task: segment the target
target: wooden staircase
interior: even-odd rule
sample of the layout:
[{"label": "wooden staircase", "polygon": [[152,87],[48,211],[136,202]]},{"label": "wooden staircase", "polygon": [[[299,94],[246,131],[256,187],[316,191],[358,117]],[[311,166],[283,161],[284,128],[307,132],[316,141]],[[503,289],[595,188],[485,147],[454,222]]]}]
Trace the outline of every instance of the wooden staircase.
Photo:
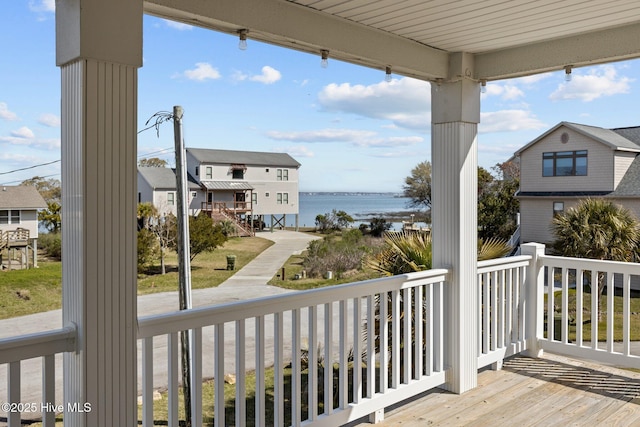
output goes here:
[{"label": "wooden staircase", "polygon": [[216,211],[211,211],[210,213],[213,220],[218,222],[223,221],[229,220],[233,223],[236,230],[236,234],[241,237],[255,236],[255,232],[249,227],[242,223],[232,211],[226,208],[221,208]]}]

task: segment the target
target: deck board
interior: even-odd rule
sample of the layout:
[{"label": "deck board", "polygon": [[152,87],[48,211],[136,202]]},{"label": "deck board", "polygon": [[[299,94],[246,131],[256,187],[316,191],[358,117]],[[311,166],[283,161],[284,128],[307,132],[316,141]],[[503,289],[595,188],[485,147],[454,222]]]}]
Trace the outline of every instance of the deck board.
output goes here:
[{"label": "deck board", "polygon": [[542,358],[536,359],[518,356],[505,361],[503,369],[499,371],[484,370],[478,374],[478,387],[461,395],[453,394],[441,389],[435,389],[410,402],[388,410],[385,414],[385,421],[377,425],[385,427],[399,425],[411,427],[426,426],[578,426],[613,425],[627,426],[640,425],[640,374],[603,365],[549,354],[545,354]]}]

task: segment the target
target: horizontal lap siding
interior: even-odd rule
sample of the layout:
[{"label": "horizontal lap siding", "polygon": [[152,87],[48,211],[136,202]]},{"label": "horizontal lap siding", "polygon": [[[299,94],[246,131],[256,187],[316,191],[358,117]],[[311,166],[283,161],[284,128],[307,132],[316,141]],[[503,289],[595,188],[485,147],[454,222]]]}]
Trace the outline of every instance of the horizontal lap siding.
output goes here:
[{"label": "horizontal lap siding", "polygon": [[[614,179],[614,151],[609,147],[572,130],[562,127],[550,134],[544,139],[533,145],[521,154],[521,188],[522,192],[539,191],[612,191]],[[555,177],[542,177],[542,156],[544,152],[588,150],[588,176]],[[570,141],[564,144],[560,140],[563,132],[568,132]]]}]

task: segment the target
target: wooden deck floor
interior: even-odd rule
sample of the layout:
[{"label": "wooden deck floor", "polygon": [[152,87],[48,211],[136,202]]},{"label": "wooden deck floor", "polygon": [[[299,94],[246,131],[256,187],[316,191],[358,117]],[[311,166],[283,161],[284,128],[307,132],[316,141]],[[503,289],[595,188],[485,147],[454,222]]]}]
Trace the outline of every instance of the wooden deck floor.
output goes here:
[{"label": "wooden deck floor", "polygon": [[506,361],[501,371],[486,370],[479,373],[477,388],[461,395],[456,395],[437,388],[412,401],[396,408],[388,409],[380,426],[519,426],[640,426],[640,374],[593,363],[545,354],[544,358],[536,359],[517,356]]}]

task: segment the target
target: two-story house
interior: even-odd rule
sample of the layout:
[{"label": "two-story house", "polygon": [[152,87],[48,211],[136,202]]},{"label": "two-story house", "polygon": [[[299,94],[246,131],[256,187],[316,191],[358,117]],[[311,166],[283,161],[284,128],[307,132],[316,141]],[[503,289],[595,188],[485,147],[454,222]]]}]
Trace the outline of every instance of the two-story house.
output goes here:
[{"label": "two-story house", "polygon": [[577,204],[579,200],[589,197],[603,197],[624,206],[640,219],[640,127],[609,129],[566,122],[562,122],[532,141],[514,154],[519,158],[521,170],[520,189],[516,196],[520,199],[521,242],[529,242],[550,243],[553,239],[551,223],[554,216]]},{"label": "two-story house", "polygon": [[294,215],[296,229],[298,225],[299,207],[299,182],[298,175],[300,164],[287,153],[257,152],[211,149],[187,148],[187,170],[200,184],[205,194],[201,209],[213,215],[222,211],[228,215],[233,215],[253,228],[257,226],[286,226],[286,215]]}]

